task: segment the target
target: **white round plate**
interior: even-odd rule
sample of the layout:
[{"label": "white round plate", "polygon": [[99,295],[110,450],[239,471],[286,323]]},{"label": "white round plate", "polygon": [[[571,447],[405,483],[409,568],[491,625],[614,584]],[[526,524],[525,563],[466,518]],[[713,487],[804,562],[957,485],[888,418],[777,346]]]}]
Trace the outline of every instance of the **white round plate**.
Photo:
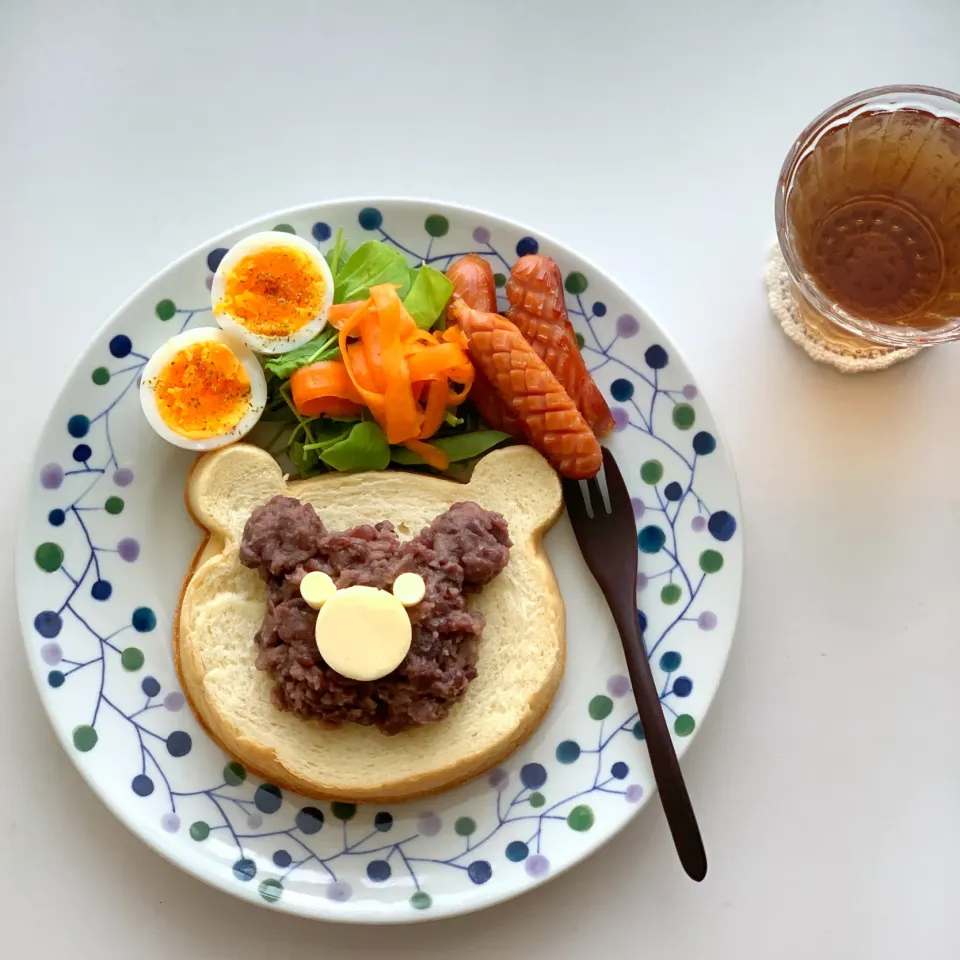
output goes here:
[{"label": "white round plate", "polygon": [[430,800],[389,807],[315,803],[258,781],[214,747],[185,705],[172,661],[171,628],[181,582],[200,537],[182,504],[191,455],[160,440],[145,424],[136,393],[145,359],[168,337],[192,325],[212,325],[208,287],[217,264],[230,245],[256,229],[290,230],[326,249],[340,225],[353,245],[377,238],[441,269],[462,253],[475,250],[491,262],[500,286],[517,256],[538,250],[555,258],[565,276],[569,311],[583,342],[584,355],[617,420],[611,443],[634,498],[640,556],[637,604],[661,700],[680,753],[688,747],[718,687],[735,628],[741,590],[743,558],[739,500],[734,471],[706,403],[675,347],[643,310],[608,277],[564,246],[510,221],[443,203],[389,199],[330,202],[289,211],[232,231],[185,256],[140,290],[101,330],[66,382],[41,438],[19,532],[16,571],[21,624],[31,668],[54,728],[79,771],[114,813],[158,852],[197,877],[255,903],[316,918],[367,923],[415,921],[473,911],[525,892],[582,860],[625,826],[655,790],[614,624],[564,518],[548,536],[548,546],[568,610],[568,662],[560,694],[533,739],[491,775]]}]

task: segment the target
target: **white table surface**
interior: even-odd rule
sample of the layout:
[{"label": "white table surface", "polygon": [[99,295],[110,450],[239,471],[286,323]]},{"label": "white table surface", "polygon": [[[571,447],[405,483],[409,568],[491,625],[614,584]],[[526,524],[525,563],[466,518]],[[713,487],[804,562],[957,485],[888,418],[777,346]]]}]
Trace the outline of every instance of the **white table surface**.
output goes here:
[{"label": "white table surface", "polygon": [[396,929],[328,926],[250,907],[183,874],[146,848],[102,807],[61,752],[35,695],[14,621],[10,548],[0,552],[5,656],[0,678],[0,956],[35,958],[464,957],[956,958],[960,953],[960,640],[956,610],[960,595],[960,351],[948,345],[883,374],[849,378],[816,366],[782,336],[767,313],[761,274],[770,242],[775,174],[795,134],[821,109],[847,93],[884,82],[924,82],[960,90],[960,5],[954,0],[778,0],[530,2],[234,0],[228,3],[0,0],[0,388],[5,416],[0,540],[9,544],[37,433],[62,378],[98,326],[132,290],[182,252],[227,227],[284,206],[346,194],[427,195],[500,211],[569,242],[624,282],[666,327],[691,363],[732,445],[744,501],[748,569],[741,623],[720,695],[684,764],[710,856],[710,876],[697,887],[678,868],[658,806],[653,803],[617,841],[575,870],[513,903],[468,918]]}]

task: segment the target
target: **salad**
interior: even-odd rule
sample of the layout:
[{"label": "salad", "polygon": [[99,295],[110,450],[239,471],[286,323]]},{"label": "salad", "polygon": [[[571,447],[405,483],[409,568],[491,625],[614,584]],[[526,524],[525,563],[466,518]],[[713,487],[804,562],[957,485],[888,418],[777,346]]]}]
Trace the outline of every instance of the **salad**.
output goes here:
[{"label": "salad", "polygon": [[213,314],[221,329],[195,330],[164,343],[147,365],[141,385],[141,400],[147,419],[162,437],[187,449],[208,450],[242,438],[255,429],[251,437],[305,478],[327,471],[382,470],[392,463],[447,472],[505,442],[518,441],[534,444],[563,475],[588,477],[600,468],[598,439],[613,427],[609,409],[585,367],[567,314],[559,268],[546,257],[531,254],[516,263],[506,288],[511,308],[499,316],[492,270],[482,258],[471,254],[452,263],[445,274],[424,263],[411,267],[400,250],[374,239],[350,250],[340,229],[325,256],[305,239],[282,232],[260,232],[238,242],[220,261],[211,288]]}]

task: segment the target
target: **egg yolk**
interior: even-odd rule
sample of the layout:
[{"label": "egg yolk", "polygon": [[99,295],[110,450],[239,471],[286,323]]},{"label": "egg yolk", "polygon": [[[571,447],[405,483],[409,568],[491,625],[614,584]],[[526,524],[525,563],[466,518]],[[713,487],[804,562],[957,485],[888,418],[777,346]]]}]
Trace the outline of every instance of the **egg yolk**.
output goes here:
[{"label": "egg yolk", "polygon": [[263,336],[279,338],[292,335],[319,315],[325,294],[325,279],[307,255],[298,251],[284,248],[269,248],[249,254],[240,260],[225,279],[223,299],[215,306],[215,312],[229,314],[251,332]]},{"label": "egg yolk", "polygon": [[222,436],[236,427],[250,408],[251,384],[247,373],[231,349],[223,343],[208,341],[192,344],[178,351],[157,377],[155,388],[157,407],[163,421],[173,431],[186,438],[199,440]]}]

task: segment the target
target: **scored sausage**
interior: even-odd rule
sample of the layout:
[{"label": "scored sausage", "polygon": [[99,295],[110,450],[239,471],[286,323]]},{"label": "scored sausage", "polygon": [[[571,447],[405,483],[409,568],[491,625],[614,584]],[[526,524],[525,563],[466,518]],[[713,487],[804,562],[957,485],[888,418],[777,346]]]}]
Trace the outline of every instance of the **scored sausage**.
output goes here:
[{"label": "scored sausage", "polygon": [[510,305],[507,314],[575,402],[582,415],[598,437],[606,436],[614,427],[614,419],[603,396],[586,367],[577,342],[575,332],[567,314],[562,277],[558,266],[548,257],[533,254],[521,257],[513,267],[505,289]]},{"label": "scored sausage", "polygon": [[[470,308],[484,312],[497,313],[496,287],[492,270],[488,262],[476,254],[469,254],[451,263],[445,274],[453,285],[452,301],[459,298]],[[526,437],[522,422],[515,412],[505,404],[487,378],[478,369],[471,390],[470,398],[483,419],[490,428],[505,432],[519,438]],[[447,320],[451,325],[455,323],[448,305]]]},{"label": "scored sausage", "polygon": [[512,322],[496,313],[474,310],[457,297],[448,306],[448,312],[466,336],[473,362],[486,376],[501,398],[522,421],[531,444],[548,458],[561,475],[574,479],[585,479],[596,474],[602,465],[602,452],[596,436],[558,380]]}]

